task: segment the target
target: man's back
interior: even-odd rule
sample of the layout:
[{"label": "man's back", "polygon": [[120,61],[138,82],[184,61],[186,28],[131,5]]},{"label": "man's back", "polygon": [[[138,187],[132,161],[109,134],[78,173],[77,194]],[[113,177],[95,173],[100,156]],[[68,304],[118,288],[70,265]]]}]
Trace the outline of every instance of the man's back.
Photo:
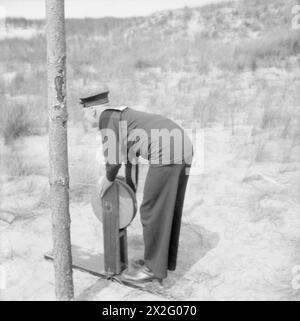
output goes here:
[{"label": "man's back", "polygon": [[151,166],[160,166],[172,164],[179,164],[190,161],[192,156],[192,144],[182,128],[173,121],[163,116],[156,114],[139,111],[127,107],[121,114],[117,111],[108,109],[102,113],[99,124],[100,130],[109,128],[115,131],[118,138],[120,121],[122,121],[123,142],[127,137],[127,152],[129,160],[137,156],[141,156],[145,159],[149,160]]}]

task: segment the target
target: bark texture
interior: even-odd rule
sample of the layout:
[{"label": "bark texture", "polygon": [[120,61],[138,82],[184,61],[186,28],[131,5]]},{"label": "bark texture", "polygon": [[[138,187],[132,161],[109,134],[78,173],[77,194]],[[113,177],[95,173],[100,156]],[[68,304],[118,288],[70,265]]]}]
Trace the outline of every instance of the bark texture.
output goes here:
[{"label": "bark texture", "polygon": [[49,179],[50,187],[50,203],[52,215],[52,225],[55,275],[55,291],[57,300],[72,300],[74,295],[72,269],[70,230],[69,195],[68,149],[67,142],[67,120],[68,116],[66,98],[66,50],[65,29],[64,6],[64,0],[46,0],[47,40],[48,93],[49,131],[49,149],[50,171]]}]

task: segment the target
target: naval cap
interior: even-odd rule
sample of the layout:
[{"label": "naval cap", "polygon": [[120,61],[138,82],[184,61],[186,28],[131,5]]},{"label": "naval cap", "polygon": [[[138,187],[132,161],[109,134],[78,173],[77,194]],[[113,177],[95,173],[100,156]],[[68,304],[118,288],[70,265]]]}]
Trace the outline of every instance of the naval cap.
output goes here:
[{"label": "naval cap", "polygon": [[83,96],[85,97],[80,97],[80,104],[82,104],[84,108],[90,107],[92,106],[105,104],[109,102],[108,97],[109,92],[108,90],[97,93],[88,93],[90,94]]}]

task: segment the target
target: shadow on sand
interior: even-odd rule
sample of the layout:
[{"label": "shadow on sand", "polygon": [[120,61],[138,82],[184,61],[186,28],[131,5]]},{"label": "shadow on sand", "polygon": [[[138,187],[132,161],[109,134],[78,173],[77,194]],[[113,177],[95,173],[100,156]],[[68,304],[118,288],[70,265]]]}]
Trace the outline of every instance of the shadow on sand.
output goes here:
[{"label": "shadow on sand", "polygon": [[[180,242],[176,270],[168,273],[168,278],[164,280],[163,287],[165,290],[169,289],[189,271],[191,267],[203,257],[212,249],[216,247],[219,241],[219,237],[218,233],[212,232],[198,225],[182,223],[180,238]],[[129,260],[130,264],[129,269],[135,269],[133,261],[138,260],[143,258],[143,252],[144,248],[143,239],[141,235],[128,236],[128,246]]]},{"label": "shadow on sand", "polygon": [[[168,273],[168,277],[163,282],[163,286],[161,286],[156,282],[148,283],[140,287],[141,289],[165,298],[173,298],[172,292],[176,291],[176,285],[184,280],[184,275],[189,271],[191,267],[207,254],[211,250],[216,247],[219,241],[219,237],[218,233],[212,232],[198,225],[182,223],[177,266],[176,270]],[[93,274],[98,275],[103,274],[103,254],[91,255],[92,254],[86,255],[86,252],[75,246],[72,247],[73,256],[73,266],[77,267],[80,266],[82,271],[88,271]],[[131,271],[135,269],[133,262],[143,258],[144,245],[142,235],[128,235],[128,242],[129,268]],[[92,300],[106,287],[110,284],[109,280],[101,279],[78,296],[76,300]]]}]

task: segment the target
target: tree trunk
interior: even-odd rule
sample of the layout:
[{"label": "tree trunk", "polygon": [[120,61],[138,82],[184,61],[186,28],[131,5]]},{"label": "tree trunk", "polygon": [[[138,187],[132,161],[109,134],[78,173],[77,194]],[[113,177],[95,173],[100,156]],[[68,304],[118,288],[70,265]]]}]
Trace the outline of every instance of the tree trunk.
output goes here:
[{"label": "tree trunk", "polygon": [[49,134],[49,148],[50,170],[49,182],[50,184],[50,203],[52,215],[53,248],[54,254],[55,284],[55,291],[57,300],[72,300],[74,294],[73,285],[70,228],[69,197],[68,149],[67,146],[67,122],[66,85],[66,49],[65,30],[64,7],[64,0],[46,0],[47,40],[48,89]]}]

